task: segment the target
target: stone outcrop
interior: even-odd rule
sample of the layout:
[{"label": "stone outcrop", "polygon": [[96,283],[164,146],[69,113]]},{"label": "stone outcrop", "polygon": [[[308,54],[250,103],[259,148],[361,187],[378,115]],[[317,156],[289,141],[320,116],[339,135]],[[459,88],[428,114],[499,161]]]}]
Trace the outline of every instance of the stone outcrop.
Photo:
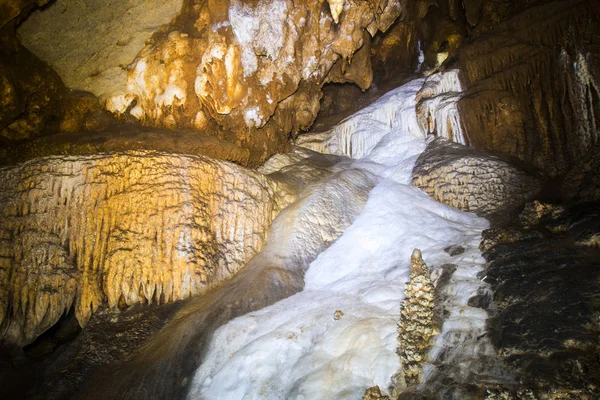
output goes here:
[{"label": "stone outcrop", "polygon": [[58,75],[50,68],[25,48],[13,37],[9,34],[10,26],[6,26],[0,33],[0,66],[0,137],[15,140],[41,136],[50,132],[56,132],[59,128],[59,122],[62,117],[62,109],[60,103],[66,93],[66,89]]},{"label": "stone outcrop", "polygon": [[[56,69],[69,87],[92,92],[105,101],[106,108],[122,118],[133,117],[144,125],[174,129],[190,129],[214,135],[250,150],[255,163],[286,147],[288,135],[310,127],[318,112],[322,85],[326,82],[355,82],[364,90],[371,84],[370,41],[373,35],[388,28],[404,10],[405,0],[362,2],[306,0],[299,5],[290,0],[264,1],[186,1],[150,4],[131,0],[110,6],[102,2],[56,3],[36,13],[23,23],[18,32],[25,45]],[[92,24],[80,22],[91,19]]]},{"label": "stone outcrop", "polygon": [[237,272],[262,246],[266,231],[274,217],[291,199],[282,185],[262,175],[230,164],[201,157],[151,152],[130,152],[105,155],[43,158],[0,171],[0,322],[2,341],[19,345],[28,344],[73,307],[79,323],[83,326],[95,310],[102,305],[126,307],[136,303],[164,304],[203,292]]},{"label": "stone outcrop", "polygon": [[541,185],[541,180],[533,174],[526,171],[496,156],[448,141],[442,138],[436,138],[428,146],[418,159],[412,174],[412,184],[418,187],[438,201],[463,210],[474,212],[483,216],[490,216],[511,210],[520,205],[540,191]]},{"label": "stone outcrop", "polygon": [[[0,165],[10,165],[42,157],[56,155],[93,155],[99,153],[135,150],[147,150],[162,151],[183,154],[206,155],[240,164],[247,164],[250,158],[249,151],[219,138],[199,133],[180,132],[162,129],[140,127],[133,125],[113,126],[105,130],[85,133],[77,132],[67,132],[42,137],[34,140],[24,141],[0,148]],[[75,125],[102,122],[105,114],[92,112],[83,121],[77,117],[72,121]]]}]

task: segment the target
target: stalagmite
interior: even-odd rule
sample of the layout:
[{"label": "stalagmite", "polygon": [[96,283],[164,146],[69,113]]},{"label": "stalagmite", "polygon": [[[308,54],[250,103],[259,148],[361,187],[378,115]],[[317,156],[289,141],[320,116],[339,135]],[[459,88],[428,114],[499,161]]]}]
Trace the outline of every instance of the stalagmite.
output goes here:
[{"label": "stalagmite", "polygon": [[401,306],[398,327],[398,353],[401,358],[401,371],[393,378],[394,384],[393,393],[398,394],[406,387],[414,385],[419,382],[420,369],[426,357],[427,350],[431,347],[433,336],[438,333],[434,326],[434,287],[427,266],[423,260],[419,249],[415,249],[412,253],[410,267],[410,280],[407,284],[404,292],[406,297]]},{"label": "stalagmite", "polygon": [[387,400],[391,399],[389,397],[382,394],[380,389],[378,386],[374,386],[367,389],[363,398],[363,400]]}]

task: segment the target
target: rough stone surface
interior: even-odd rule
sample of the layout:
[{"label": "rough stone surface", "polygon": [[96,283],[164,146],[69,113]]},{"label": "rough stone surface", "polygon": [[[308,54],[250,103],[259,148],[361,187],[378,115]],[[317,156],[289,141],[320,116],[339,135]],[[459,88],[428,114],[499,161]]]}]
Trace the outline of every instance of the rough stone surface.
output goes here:
[{"label": "rough stone surface", "polygon": [[17,19],[25,14],[29,11],[36,6],[41,6],[47,4],[49,0],[4,0],[0,2],[0,31],[8,23]]},{"label": "rough stone surface", "polygon": [[[184,302],[177,302],[159,305],[135,305],[125,310],[103,308],[94,313],[86,326],[72,342],[57,343],[59,331],[49,336],[48,332],[31,345],[25,348],[22,359],[8,365],[4,369],[0,368],[0,395],[7,399],[15,399],[50,400],[72,398],[72,394],[78,390],[85,381],[103,366],[113,364],[142,347],[152,335],[156,333],[168,322]],[[54,348],[40,349],[47,347],[46,342],[52,342]]]},{"label": "rough stone surface", "polygon": [[[129,0],[109,7],[105,2],[56,3],[30,17],[19,29],[19,34],[27,46],[56,69],[69,87],[90,91],[106,100],[106,108],[122,118],[134,117],[144,125],[172,129],[191,129],[218,136],[252,151],[252,159],[262,161],[277,151],[286,148],[288,135],[310,127],[318,112],[322,85],[326,82],[355,82],[365,90],[372,82],[369,40],[378,31],[385,31],[402,12],[405,2],[400,0],[359,2],[306,0],[299,4],[289,0],[265,1],[201,1],[168,2],[159,7],[135,0]],[[93,19],[92,27],[80,21]]]},{"label": "rough stone surface", "polygon": [[232,275],[262,247],[266,230],[277,213],[290,199],[285,198],[285,188],[276,190],[276,183],[260,174],[226,163],[199,157],[147,152],[131,152],[106,155],[43,158],[11,168],[0,169],[0,283],[0,319],[3,341],[19,345],[27,344],[52,325],[73,306],[78,320],[83,325],[97,308],[104,304],[113,307],[144,303],[166,303],[203,292]]},{"label": "rough stone surface", "polygon": [[533,175],[499,158],[486,153],[450,142],[442,138],[435,138],[418,159],[412,174],[412,184],[418,187],[440,202],[468,211],[474,212],[480,215],[487,216],[508,211],[522,204],[529,198],[538,192],[541,186],[540,180]]},{"label": "rough stone surface", "polygon": [[364,395],[363,400],[387,400],[391,399],[387,396],[384,396],[381,392],[380,388],[378,386],[374,386],[367,389]]},{"label": "rough stone surface", "polygon": [[[81,133],[77,132],[55,134],[32,140],[8,144],[0,149],[0,165],[10,165],[42,157],[56,155],[93,155],[99,153],[135,150],[153,150],[184,154],[205,155],[241,164],[247,164],[250,158],[249,151],[217,137],[195,132],[183,132],[161,129],[140,127],[136,125],[113,125],[101,131]],[[97,121],[97,114],[93,113],[83,121],[77,117],[73,122],[77,124]]]},{"label": "rough stone surface", "polygon": [[[498,392],[488,398],[528,399],[595,399],[600,392],[599,333],[598,321],[600,293],[599,286],[600,251],[598,246],[580,246],[581,241],[600,234],[600,210],[597,202],[587,203],[573,203],[541,217],[538,224],[529,227],[525,231],[516,224],[513,229],[523,232],[523,236],[509,242],[495,242],[484,255],[489,263],[485,280],[490,283],[494,291],[490,329],[491,337],[498,352],[507,365],[518,373],[518,386],[504,391],[504,398]],[[539,232],[535,237],[525,235],[531,229]]]},{"label": "rough stone surface", "polygon": [[462,119],[472,146],[515,157],[555,175],[568,169],[599,142],[598,129],[600,125],[600,60],[598,56],[600,43],[600,9],[596,0],[541,2],[499,24],[466,45],[460,52],[459,67],[463,72],[462,78],[467,90],[459,104]]},{"label": "rough stone surface", "polygon": [[560,185],[560,191],[562,199],[566,201],[600,201],[600,144],[591,149],[587,156],[581,158],[565,175],[561,180]]},{"label": "rough stone surface", "polygon": [[65,94],[65,88],[59,76],[50,68],[25,48],[15,39],[8,36],[0,39],[0,137],[14,140],[41,136],[59,129],[59,122],[62,117],[62,110],[60,102]]},{"label": "rough stone surface", "polygon": [[169,23],[179,13],[184,0],[164,1],[128,0],[113,2],[88,0],[75,1],[56,1],[48,7],[34,11],[18,29],[18,34],[23,44],[31,51],[50,65],[61,77],[67,86],[73,89],[91,92],[100,97],[112,96],[119,91],[124,91],[128,65],[134,60],[145,44],[161,26]]},{"label": "rough stone surface", "polygon": [[411,270],[410,279],[405,288],[405,298],[400,309],[400,318],[398,324],[398,353],[401,359],[401,371],[392,380],[395,384],[392,392],[396,396],[408,386],[412,386],[418,383],[422,364],[425,360],[427,351],[431,347],[433,336],[438,333],[434,325],[434,286],[431,280],[428,268],[423,260],[419,249],[415,249],[412,254],[410,266]]}]

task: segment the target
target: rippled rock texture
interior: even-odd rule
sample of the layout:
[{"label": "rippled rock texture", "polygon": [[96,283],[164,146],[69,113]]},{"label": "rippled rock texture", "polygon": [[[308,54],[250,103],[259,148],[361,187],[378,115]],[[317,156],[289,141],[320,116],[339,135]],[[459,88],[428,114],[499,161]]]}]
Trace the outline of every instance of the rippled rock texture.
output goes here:
[{"label": "rippled rock texture", "polygon": [[599,141],[598,130],[600,123],[600,8],[597,1],[580,0],[543,2],[514,16],[466,44],[459,54],[459,64],[467,91],[458,105],[471,144],[475,147],[513,156],[555,175],[571,167]]},{"label": "rippled rock texture", "polygon": [[78,321],[83,326],[100,305],[125,307],[137,303],[163,304],[203,292],[237,272],[262,246],[266,231],[275,215],[287,203],[286,190],[263,175],[226,163],[200,157],[148,152],[132,152],[109,155],[58,157],[45,158],[1,170],[0,194],[0,323],[3,342],[19,345],[28,344],[73,307]]},{"label": "rippled rock texture", "polygon": [[442,138],[437,138],[430,142],[426,149],[419,157],[412,173],[412,184],[418,187],[438,201],[466,211],[471,211],[483,216],[492,216],[510,211],[519,206],[541,190],[541,180],[533,174],[526,171],[502,159],[485,152],[450,142]]}]

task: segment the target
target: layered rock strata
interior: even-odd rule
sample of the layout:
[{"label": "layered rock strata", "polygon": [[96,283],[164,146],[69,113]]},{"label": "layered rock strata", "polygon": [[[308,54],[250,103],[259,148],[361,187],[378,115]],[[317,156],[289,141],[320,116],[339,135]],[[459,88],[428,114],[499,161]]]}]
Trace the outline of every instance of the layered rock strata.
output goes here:
[{"label": "layered rock strata", "polygon": [[79,324],[84,325],[95,310],[102,305],[125,307],[137,303],[166,303],[201,293],[237,272],[262,246],[267,228],[276,214],[293,196],[286,198],[286,188],[262,175],[230,164],[201,157],[148,152],[129,152],[110,155],[59,157],[45,158],[1,170],[0,191],[0,252],[0,319],[3,341],[19,345],[27,344],[52,325],[73,306]]}]

